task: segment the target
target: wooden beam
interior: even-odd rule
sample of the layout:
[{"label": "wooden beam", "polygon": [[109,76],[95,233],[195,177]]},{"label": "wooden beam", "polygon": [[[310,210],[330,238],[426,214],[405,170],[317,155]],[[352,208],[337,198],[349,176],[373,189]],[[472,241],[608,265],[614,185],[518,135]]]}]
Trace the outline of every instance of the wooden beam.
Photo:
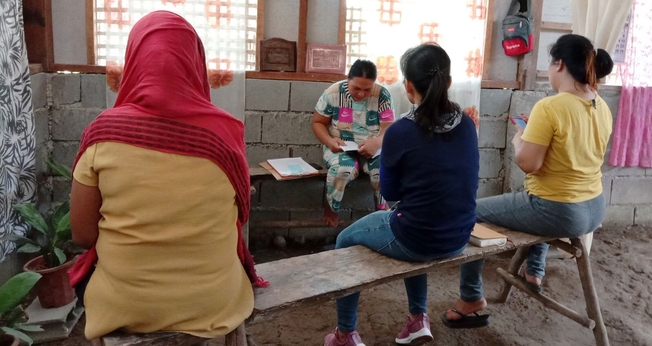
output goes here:
[{"label": "wooden beam", "polygon": [[40,64],[47,71],[53,62],[54,57],[53,50],[51,4],[50,0],[23,0],[24,33],[29,63]]},{"label": "wooden beam", "polygon": [[38,73],[43,72],[43,65],[39,63],[31,63],[30,62],[29,67],[30,74],[34,74]]},{"label": "wooden beam", "polygon": [[[527,257],[530,246],[525,246],[519,248],[513,256],[510,262],[508,269],[508,273],[515,275],[518,275],[518,272],[525,261]],[[496,301],[503,304],[506,303],[510,296],[512,291],[513,285],[506,281],[505,281],[503,286],[501,292],[497,298]]]},{"label": "wooden beam", "polygon": [[247,79],[260,79],[305,81],[326,82],[335,82],[343,80],[348,77],[345,75],[332,74],[314,73],[301,73],[285,72],[253,71],[246,71],[245,75]]},{"label": "wooden beam", "polygon": [[543,0],[531,0],[532,8],[530,10],[534,14],[532,23],[533,29],[534,50],[529,53],[519,57],[517,79],[521,84],[521,90],[534,90],[535,86],[537,70],[537,61],[540,42],[539,42],[541,30],[542,16],[543,4]]},{"label": "wooden beam", "polygon": [[86,33],[86,40],[87,64],[92,65],[96,65],[96,53],[95,16],[95,0],[85,0],[85,7]]},{"label": "wooden beam", "polygon": [[570,33],[572,32],[572,24],[570,23],[553,22],[547,21],[542,21],[541,26],[541,30],[558,31]]},{"label": "wooden beam", "polygon": [[[288,221],[268,221],[252,222],[250,225],[250,229],[269,228],[308,228],[323,227],[327,227],[323,220],[292,220]],[[347,227],[357,220],[339,220],[339,221],[336,227]]]},{"label": "wooden beam", "polygon": [[533,292],[527,288],[523,282],[501,268],[497,268],[497,273],[508,283],[516,287],[523,292],[541,302],[546,307],[556,311],[561,314],[569,318],[583,326],[592,330],[596,325],[595,321],[572,310],[552,299],[542,294]]},{"label": "wooden beam", "polygon": [[299,17],[298,40],[297,54],[296,65],[297,63],[296,70],[297,72],[301,73],[305,72],[306,54],[306,46],[307,26],[308,4],[308,0],[300,0]]},{"label": "wooden beam", "polygon": [[256,70],[260,70],[260,40],[264,40],[265,10],[265,0],[258,0],[257,7],[257,17],[256,40]]},{"label": "wooden beam", "polygon": [[519,81],[499,80],[485,80],[483,79],[481,83],[481,88],[488,89],[520,89],[520,85],[521,85]]},{"label": "wooden beam", "polygon": [[340,0],[339,12],[338,27],[338,44],[341,45],[345,45],[346,43],[346,15],[347,11],[346,4],[346,0]]},{"label": "wooden beam", "polygon": [[53,64],[53,65],[49,72],[65,71],[85,73],[106,74],[106,67],[98,65],[90,65],[68,64]]},{"label": "wooden beam", "polygon": [[489,80],[489,72],[491,65],[491,51],[493,32],[493,24],[495,8],[495,4],[496,0],[487,0],[487,15],[485,27],[484,54],[482,80]]}]

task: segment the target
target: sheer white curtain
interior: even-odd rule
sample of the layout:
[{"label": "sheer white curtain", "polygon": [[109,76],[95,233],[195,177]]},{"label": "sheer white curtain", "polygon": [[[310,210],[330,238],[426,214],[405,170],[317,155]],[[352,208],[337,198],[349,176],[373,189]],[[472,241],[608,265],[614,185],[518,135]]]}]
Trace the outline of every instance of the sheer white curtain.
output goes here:
[{"label": "sheer white curtain", "polygon": [[449,1],[439,0],[347,0],[347,40],[349,63],[360,57],[375,62],[378,69],[378,82],[388,86],[399,112],[405,111],[409,106],[401,83],[400,58],[407,49],[425,42],[435,41],[446,50],[452,61],[451,72],[453,81],[449,93],[452,100],[460,104],[461,108],[479,106],[480,98],[487,4],[486,0]]},{"label": "sheer white curtain", "polygon": [[98,33],[98,56],[103,57],[107,62],[114,61],[121,65],[124,61],[127,39],[132,26],[147,13],[158,10],[167,10],[181,15],[193,26],[203,43],[205,50],[209,72],[209,79],[212,88],[211,97],[214,104],[228,111],[237,118],[244,122],[244,96],[245,70],[254,63],[247,43],[253,39],[248,36],[255,32],[255,24],[252,31],[251,20],[255,21],[256,1],[246,0],[213,1],[205,0],[132,0],[128,2],[116,0],[97,0]]},{"label": "sheer white curtain", "polygon": [[632,7],[634,0],[571,0],[572,24],[573,33],[587,37],[592,41],[596,47],[601,48],[609,52],[613,52],[624,25]]}]

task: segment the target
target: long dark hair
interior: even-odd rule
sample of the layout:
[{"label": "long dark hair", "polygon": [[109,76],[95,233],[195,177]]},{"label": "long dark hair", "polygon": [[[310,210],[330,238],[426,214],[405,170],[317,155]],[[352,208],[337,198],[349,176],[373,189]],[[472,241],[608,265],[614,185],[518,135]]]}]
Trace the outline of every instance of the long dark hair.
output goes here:
[{"label": "long dark hair", "polygon": [[405,79],[411,82],[416,90],[422,97],[421,102],[415,111],[415,121],[426,133],[434,133],[436,128],[445,126],[445,115],[460,111],[459,106],[448,99],[448,86],[451,81],[450,70],[450,58],[443,48],[436,44],[427,43],[407,50],[401,58],[401,69]]},{"label": "long dark hair", "polygon": [[360,77],[373,80],[375,81],[377,76],[377,70],[376,65],[372,62],[368,60],[364,60],[358,59],[352,65],[349,71],[348,75],[348,79],[352,79],[355,77]]},{"label": "long dark hair", "polygon": [[560,37],[550,48],[550,55],[553,62],[561,61],[565,64],[568,71],[577,82],[588,85],[596,91],[598,80],[610,74],[613,69],[613,62],[609,54],[605,50],[601,49],[595,50],[593,44],[584,36],[572,34],[567,34]]}]

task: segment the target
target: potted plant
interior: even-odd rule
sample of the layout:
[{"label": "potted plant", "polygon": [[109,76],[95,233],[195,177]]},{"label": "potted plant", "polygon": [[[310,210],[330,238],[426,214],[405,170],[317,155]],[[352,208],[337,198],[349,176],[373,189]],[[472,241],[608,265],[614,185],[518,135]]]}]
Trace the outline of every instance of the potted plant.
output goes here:
[{"label": "potted plant", "polygon": [[[66,254],[68,249],[72,244],[72,237],[70,224],[69,201],[64,201],[50,216],[49,213],[41,214],[33,203],[17,204],[14,208],[26,222],[30,224],[36,231],[36,236],[32,239],[15,235],[10,235],[0,238],[0,240],[14,241],[19,247],[18,252],[33,253],[40,255],[25,264],[24,270],[28,272],[35,272],[41,274],[42,278],[36,286],[41,306],[45,308],[54,308],[66,305],[74,300],[75,294],[66,271],[74,264],[74,259],[70,254]],[[71,169],[52,161],[45,161],[52,170],[60,174],[71,181]]]},{"label": "potted plant", "polygon": [[34,332],[43,330],[39,326],[29,325],[23,325],[27,320],[25,313],[20,303],[23,299],[40,279],[41,275],[34,272],[23,272],[11,278],[0,287],[0,346],[18,346],[21,339],[29,345],[32,345],[32,340],[29,336],[25,335],[22,331]]}]

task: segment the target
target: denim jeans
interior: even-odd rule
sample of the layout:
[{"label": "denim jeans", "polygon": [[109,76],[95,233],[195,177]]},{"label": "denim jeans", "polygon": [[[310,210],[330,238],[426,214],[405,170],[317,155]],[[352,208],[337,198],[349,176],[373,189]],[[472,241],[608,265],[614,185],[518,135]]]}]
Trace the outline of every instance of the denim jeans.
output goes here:
[{"label": "denim jeans", "polygon": [[[602,195],[587,201],[576,203],[565,203],[552,201],[533,196],[524,191],[485,198],[477,200],[476,214],[478,222],[487,222],[522,232],[546,237],[565,238],[575,238],[594,231],[604,219],[605,211],[605,201]],[[483,298],[482,281],[482,273],[484,260],[478,260],[461,265],[460,282],[460,298],[467,302],[474,302]],[[526,270],[527,274],[541,279],[545,275],[546,255],[549,247],[547,243],[540,243],[530,247],[528,254]]]},{"label": "denim jeans", "polygon": [[[385,256],[404,261],[413,262],[424,262],[456,256],[464,250],[465,246],[450,253],[444,253],[423,255],[412,252],[406,248],[396,240],[392,232],[389,221],[393,211],[378,211],[360,219],[341,232],[337,238],[336,245],[337,249],[358,245],[362,245]],[[426,313],[427,291],[427,274],[422,274],[404,279],[408,299],[409,311],[412,314]],[[356,329],[357,311],[360,293],[357,292],[337,300],[338,329],[343,332],[349,332]]]}]

